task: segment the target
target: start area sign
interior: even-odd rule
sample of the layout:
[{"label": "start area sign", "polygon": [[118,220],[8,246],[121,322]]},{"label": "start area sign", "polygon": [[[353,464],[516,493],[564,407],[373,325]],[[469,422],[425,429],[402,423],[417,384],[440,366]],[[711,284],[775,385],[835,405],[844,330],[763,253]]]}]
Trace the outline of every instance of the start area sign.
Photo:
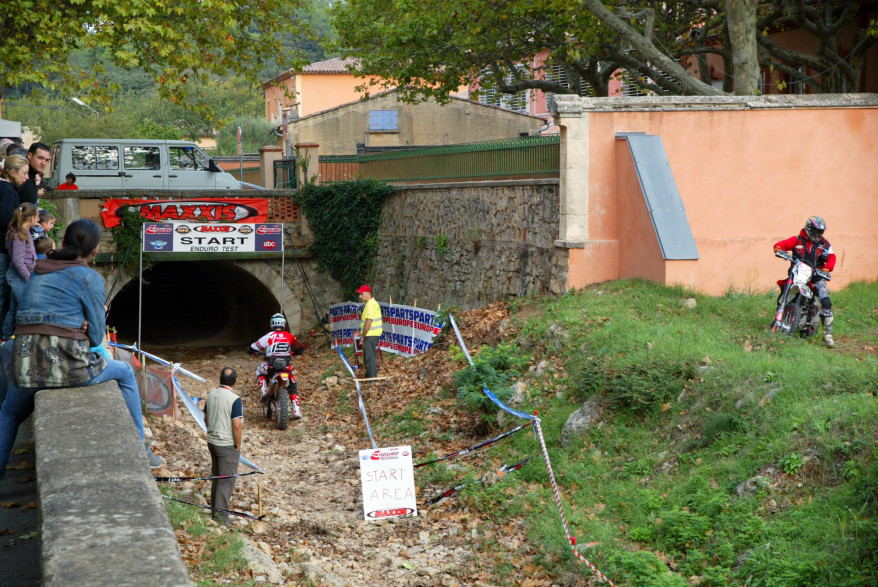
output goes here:
[{"label": "start area sign", "polygon": [[359,451],[364,513],[365,520],[377,520],[392,517],[417,516],[411,446],[394,447],[363,450]]},{"label": "start area sign", "polygon": [[283,223],[191,223],[181,222],[155,223],[145,222],[143,226],[143,251],[150,253],[173,252],[208,252],[227,253],[250,252],[278,252],[283,250]]}]

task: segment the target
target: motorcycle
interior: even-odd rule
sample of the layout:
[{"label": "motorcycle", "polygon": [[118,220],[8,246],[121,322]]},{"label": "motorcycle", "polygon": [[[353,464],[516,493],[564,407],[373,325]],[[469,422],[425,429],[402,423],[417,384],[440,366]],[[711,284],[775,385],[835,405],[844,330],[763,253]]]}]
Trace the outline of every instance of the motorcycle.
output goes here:
[{"label": "motorcycle", "polygon": [[830,273],[813,268],[785,251],[776,251],[776,256],[791,262],[786,279],[778,281],[778,285],[783,288],[778,298],[778,304],[775,318],[771,326],[771,332],[791,335],[797,333],[804,338],[812,337],[817,331],[820,325],[819,313],[820,309],[811,281],[811,277],[815,274],[828,282],[831,278]]},{"label": "motorcycle", "polygon": [[269,420],[276,418],[277,429],[284,430],[288,427],[291,406],[293,411],[293,418],[298,420],[301,416],[295,377],[290,368],[291,362],[291,357],[270,357],[266,359],[272,370],[271,375],[267,377],[267,392],[261,399],[264,417]]}]

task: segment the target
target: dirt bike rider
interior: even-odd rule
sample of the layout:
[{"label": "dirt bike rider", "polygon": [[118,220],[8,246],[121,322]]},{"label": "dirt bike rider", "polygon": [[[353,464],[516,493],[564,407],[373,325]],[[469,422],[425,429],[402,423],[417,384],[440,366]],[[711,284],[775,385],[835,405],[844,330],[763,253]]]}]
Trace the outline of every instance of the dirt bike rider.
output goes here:
[{"label": "dirt bike rider", "polygon": [[[272,363],[274,358],[289,359],[294,355],[301,355],[305,348],[290,332],[286,331],[287,324],[286,320],[282,314],[277,313],[272,316],[270,321],[271,331],[260,338],[251,345],[249,349],[251,356],[264,356],[265,359],[256,370],[261,395],[260,400],[264,400],[269,388],[269,384],[272,375],[279,371]],[[288,392],[293,409],[293,418],[301,418],[297,385],[292,374],[291,361],[285,361],[288,363],[282,370],[290,374],[290,384]]]},{"label": "dirt bike rider", "polygon": [[[794,258],[804,262],[813,268],[828,272],[833,271],[836,261],[836,256],[829,242],[823,237],[826,227],[824,219],[819,216],[810,216],[807,220],[804,227],[798,235],[780,241],[774,244],[774,252],[785,251],[792,254]],[[826,281],[815,272],[811,279],[815,294],[819,300],[821,309],[820,314],[823,330],[823,342],[830,347],[834,346],[832,332],[833,312]]]}]

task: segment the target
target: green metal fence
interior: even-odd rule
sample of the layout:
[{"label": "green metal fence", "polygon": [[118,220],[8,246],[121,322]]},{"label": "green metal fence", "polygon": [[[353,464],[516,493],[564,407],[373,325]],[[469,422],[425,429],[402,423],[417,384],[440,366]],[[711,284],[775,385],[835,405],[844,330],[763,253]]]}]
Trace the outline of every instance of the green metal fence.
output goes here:
[{"label": "green metal fence", "polygon": [[559,178],[560,162],[560,136],[555,135],[542,137],[526,137],[506,140],[411,149],[357,156],[319,156],[321,183],[328,183],[363,177],[377,178],[392,183],[423,183],[452,181],[551,178]]},{"label": "green metal fence", "polygon": [[274,189],[297,189],[296,166],[296,158],[284,159],[274,161]]},{"label": "green metal fence", "polygon": [[233,175],[237,179],[246,183],[257,185],[261,185],[262,178],[261,177],[261,168],[258,166],[254,167],[243,167],[243,175],[240,169],[229,170],[229,173]]},{"label": "green metal fence", "polygon": [[357,179],[360,177],[359,166],[359,158],[355,155],[324,155],[319,157],[319,171],[321,183],[332,183]]},{"label": "green metal fence", "polygon": [[560,136],[530,137],[498,141],[432,147],[414,150],[388,152],[364,156],[360,160],[360,172],[362,176],[379,178],[392,183],[430,182],[481,179],[495,180],[558,177],[560,165]]}]

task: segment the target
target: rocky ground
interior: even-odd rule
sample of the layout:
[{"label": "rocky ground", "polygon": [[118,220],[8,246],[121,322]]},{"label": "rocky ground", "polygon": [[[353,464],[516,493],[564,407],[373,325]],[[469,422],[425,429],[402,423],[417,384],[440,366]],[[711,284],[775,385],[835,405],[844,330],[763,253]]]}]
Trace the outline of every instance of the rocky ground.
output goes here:
[{"label": "rocky ground", "polygon": [[[203,398],[216,382],[220,368],[233,365],[239,372],[238,394],[243,398],[245,412],[244,455],[264,469],[265,475],[240,478],[232,500],[231,509],[257,514],[258,485],[261,480],[265,519],[255,522],[237,517],[236,531],[244,537],[248,570],[207,577],[199,567],[207,539],[178,530],[181,549],[192,579],[236,584],[250,580],[281,585],[395,586],[400,585],[551,585],[565,582],[538,569],[532,562],[540,547],[527,541],[522,520],[493,518],[469,508],[453,496],[431,507],[422,507],[423,501],[442,492],[447,486],[420,487],[418,517],[364,522],[357,450],[371,448],[357,405],[355,388],[337,353],[315,336],[305,354],[294,361],[305,418],[291,422],[288,431],[280,431],[262,417],[252,373],[259,362],[237,349],[153,349],[159,354],[212,381],[210,386],[186,379],[182,382],[191,396]],[[447,341],[428,353],[412,359],[386,358],[382,375],[392,376],[390,380],[365,385],[365,401],[379,446],[412,444],[415,455],[446,454],[486,439],[474,416],[461,411],[449,394],[439,394],[457,367],[446,360]],[[151,419],[152,445],[168,462],[156,475],[207,475],[211,464],[202,431],[186,412],[181,421]],[[461,316],[458,321],[469,347],[495,342],[501,321],[508,316],[504,304],[497,304]],[[422,434],[414,438],[380,436],[381,424],[403,411],[412,400],[429,398],[429,407],[421,413]],[[178,484],[186,499],[207,504],[210,486],[207,482]],[[493,571],[501,562],[506,570],[502,577]]]}]

